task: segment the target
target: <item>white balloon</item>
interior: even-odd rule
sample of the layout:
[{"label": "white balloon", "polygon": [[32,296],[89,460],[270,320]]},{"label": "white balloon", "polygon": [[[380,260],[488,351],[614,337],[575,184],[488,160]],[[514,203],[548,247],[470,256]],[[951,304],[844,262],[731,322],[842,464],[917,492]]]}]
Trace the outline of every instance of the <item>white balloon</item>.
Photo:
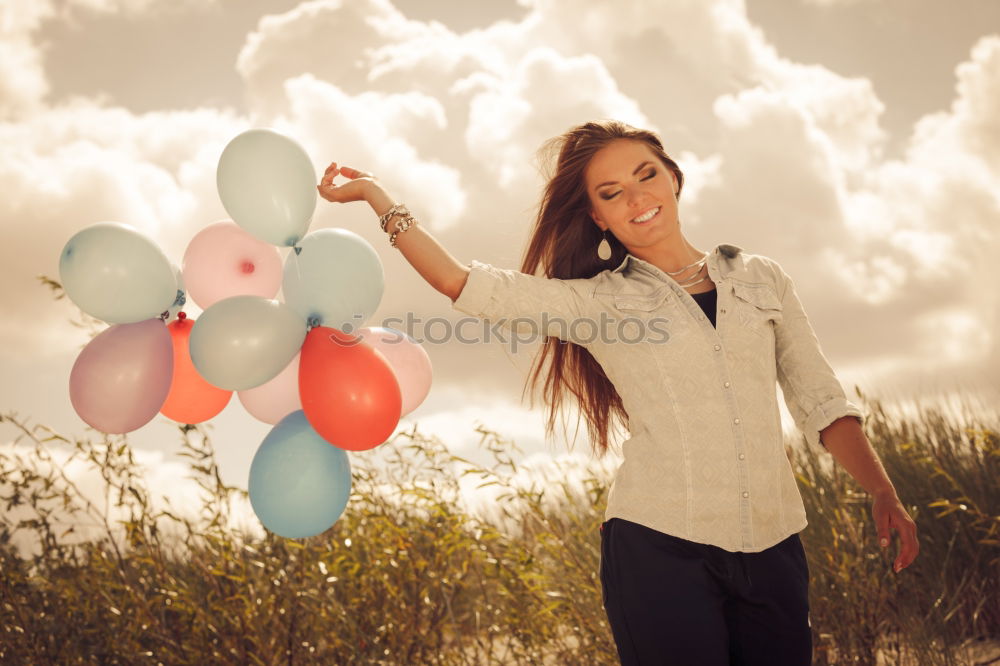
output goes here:
[{"label": "white balloon", "polygon": [[353,333],[363,326],[378,307],[384,291],[384,272],[376,250],[359,235],[345,229],[327,228],[309,233],[299,244],[298,251],[290,253],[285,261],[282,285],[282,292],[286,303],[312,326],[320,325],[338,329],[347,333]]},{"label": "white balloon", "polygon": [[60,279],[67,295],[81,310],[98,319],[112,323],[133,323],[159,316],[173,304],[177,295],[177,280],[170,260],[154,242],[131,226],[118,223],[99,223],[84,228],[69,239],[61,252],[59,266]]},{"label": "white balloon", "polygon": [[221,155],[217,170],[217,186],[220,198],[230,217],[245,230],[262,240],[280,246],[293,246],[305,235],[314,212],[317,201],[317,179],[315,170],[305,150],[294,140],[272,129],[251,129],[240,134],[230,141]]},{"label": "white balloon", "polygon": [[306,334],[306,323],[282,302],[252,295],[240,295],[218,301],[203,312],[192,328],[189,344],[190,355],[195,368],[208,382],[223,389],[240,391],[262,385],[282,371],[301,348]]}]

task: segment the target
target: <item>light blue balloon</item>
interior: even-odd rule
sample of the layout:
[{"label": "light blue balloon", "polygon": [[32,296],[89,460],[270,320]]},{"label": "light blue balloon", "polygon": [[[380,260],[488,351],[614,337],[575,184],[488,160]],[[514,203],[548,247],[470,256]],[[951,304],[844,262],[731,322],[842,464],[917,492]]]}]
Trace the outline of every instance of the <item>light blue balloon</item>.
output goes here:
[{"label": "light blue balloon", "polygon": [[317,201],[317,176],[309,156],[299,144],[289,137],[270,129],[251,129],[240,134],[230,141],[220,157],[217,169],[217,187],[222,204],[232,219],[245,230],[264,241],[279,246],[294,246],[305,234],[311,221]]},{"label": "light blue balloon", "polygon": [[60,280],[69,299],[87,314],[109,323],[133,323],[159,316],[173,304],[177,295],[176,277],[170,260],[154,242],[134,228],[120,223],[99,223],[87,227],[73,235],[62,250],[59,263]]},{"label": "light blue balloon", "polygon": [[312,326],[321,325],[352,333],[363,326],[379,306],[384,290],[384,271],[377,253],[372,246],[359,235],[344,229],[328,228],[315,231],[303,238],[296,251],[288,255],[284,264],[282,288],[285,302]]},{"label": "light blue balloon", "polygon": [[244,390],[261,385],[277,375],[289,364],[302,345],[307,331],[305,322],[284,303],[254,295],[240,295],[221,300],[213,304],[198,317],[191,331],[189,342],[189,352],[196,369],[210,383],[226,390]]},{"label": "light blue balloon", "polygon": [[255,514],[269,531],[286,538],[303,538],[321,534],[333,526],[343,513],[349,500],[351,488],[351,468],[347,452],[331,444],[318,435],[308,422],[302,409],[286,415],[267,435],[256,452],[250,468],[248,488],[250,501]]}]

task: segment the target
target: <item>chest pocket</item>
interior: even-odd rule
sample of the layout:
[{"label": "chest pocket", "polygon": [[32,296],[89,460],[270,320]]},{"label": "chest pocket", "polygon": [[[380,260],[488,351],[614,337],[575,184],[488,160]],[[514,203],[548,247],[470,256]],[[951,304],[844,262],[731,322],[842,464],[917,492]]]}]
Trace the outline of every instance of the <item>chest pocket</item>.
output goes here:
[{"label": "chest pocket", "polygon": [[614,300],[615,308],[625,314],[643,317],[650,315],[662,305],[667,298],[668,294],[668,289],[661,289],[651,294],[614,294]]},{"label": "chest pocket", "polygon": [[665,305],[670,295],[669,287],[664,287],[652,293],[642,294],[617,293],[613,295],[613,302],[619,317],[615,330],[615,341],[633,344],[640,342],[662,343],[670,339],[676,328],[676,318],[672,310]]},{"label": "chest pocket", "polygon": [[781,322],[782,318],[782,304],[770,285],[762,284],[741,283],[733,281],[734,307],[737,311],[742,326],[761,336],[767,336],[773,333],[773,326]]}]

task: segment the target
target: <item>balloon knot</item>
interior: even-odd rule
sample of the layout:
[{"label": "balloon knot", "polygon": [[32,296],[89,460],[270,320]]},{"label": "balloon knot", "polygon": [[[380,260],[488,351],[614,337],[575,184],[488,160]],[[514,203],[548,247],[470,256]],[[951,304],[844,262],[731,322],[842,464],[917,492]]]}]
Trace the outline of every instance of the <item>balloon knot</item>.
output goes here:
[{"label": "balloon knot", "polygon": [[178,289],[176,293],[175,300],[171,307],[175,307],[182,306],[186,303],[186,296],[183,290]]},{"label": "balloon knot", "polygon": [[320,325],[322,321],[318,315],[310,315],[307,320],[307,324],[310,328],[314,328]]},{"label": "balloon knot", "polygon": [[300,254],[302,250],[301,246],[295,245],[293,245],[293,248],[297,256],[298,255]]},{"label": "balloon knot", "polygon": [[177,316],[178,320],[182,321],[186,320],[187,316],[185,312],[181,311],[180,311]]}]

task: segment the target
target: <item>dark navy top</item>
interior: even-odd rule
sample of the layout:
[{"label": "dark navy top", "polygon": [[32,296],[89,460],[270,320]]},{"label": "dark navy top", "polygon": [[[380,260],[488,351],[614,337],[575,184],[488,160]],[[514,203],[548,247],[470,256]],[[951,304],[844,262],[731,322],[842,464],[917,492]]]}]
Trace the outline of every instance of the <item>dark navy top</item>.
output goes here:
[{"label": "dark navy top", "polygon": [[714,287],[712,290],[706,292],[691,294],[691,295],[705,313],[714,327],[716,327],[717,291]]}]

